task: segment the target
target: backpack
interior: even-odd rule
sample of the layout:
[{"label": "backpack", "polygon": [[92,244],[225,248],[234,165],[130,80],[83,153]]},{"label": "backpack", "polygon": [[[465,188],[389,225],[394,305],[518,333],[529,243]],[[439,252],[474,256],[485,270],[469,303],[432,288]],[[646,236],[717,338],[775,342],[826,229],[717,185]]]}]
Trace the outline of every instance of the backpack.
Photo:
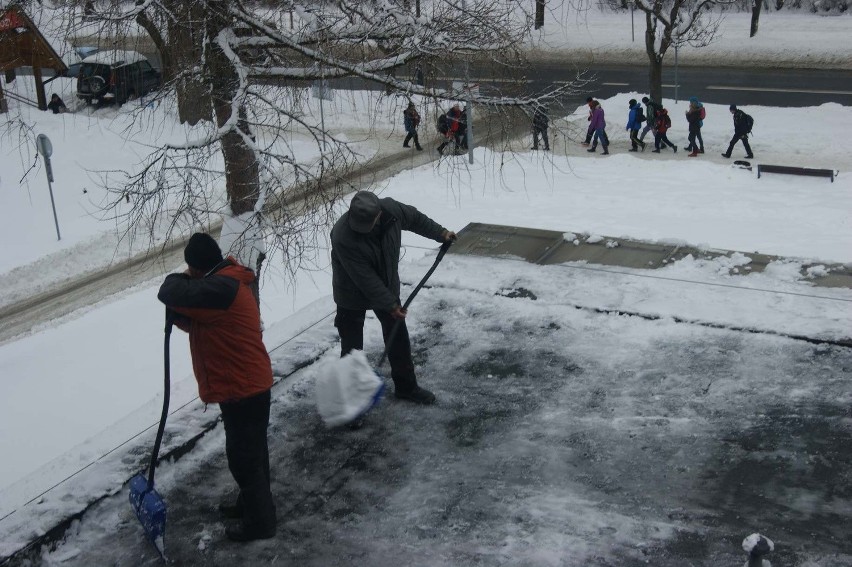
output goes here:
[{"label": "backpack", "polygon": [[446,114],[443,114],[438,117],[437,124],[437,131],[442,134],[446,134],[449,130],[449,124],[448,119]]},{"label": "backpack", "polygon": [[642,107],[638,107],[636,112],[634,122],[635,126],[641,126],[641,125],[646,119],[644,115]]},{"label": "backpack", "polygon": [[754,121],[752,117],[750,115],[743,113],[743,120],[745,127],[746,134],[751,133],[753,127]]},{"label": "backpack", "polygon": [[670,115],[666,114],[662,116],[663,120],[663,122],[666,128],[670,128],[671,126],[671,120]]},{"label": "backpack", "polygon": [[700,120],[703,121],[706,117],[706,111],[704,107],[702,105],[700,108]]}]

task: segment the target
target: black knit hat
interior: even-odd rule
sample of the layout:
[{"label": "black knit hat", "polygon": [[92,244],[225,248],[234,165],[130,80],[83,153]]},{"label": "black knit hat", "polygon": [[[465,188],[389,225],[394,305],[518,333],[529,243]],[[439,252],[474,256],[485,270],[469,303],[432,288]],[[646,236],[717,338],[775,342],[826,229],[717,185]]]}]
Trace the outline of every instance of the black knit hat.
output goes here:
[{"label": "black knit hat", "polygon": [[368,191],[359,191],[353,198],[350,204],[348,221],[351,229],[356,232],[365,234],[371,231],[375,221],[381,210],[379,199],[375,194]]},{"label": "black knit hat", "polygon": [[215,240],[209,235],[205,233],[195,233],[190,238],[184,250],[184,257],[187,264],[192,268],[205,272],[212,270],[218,264],[223,260],[221,250]]},{"label": "black knit hat", "polygon": [[646,103],[646,105],[649,101],[649,97],[646,96],[641,99],[643,103]]},{"label": "black knit hat", "polygon": [[731,111],[735,111],[737,110],[737,106],[735,104],[731,104],[729,107],[730,112]]},{"label": "black knit hat", "polygon": [[638,104],[637,103],[636,99],[630,99],[629,102],[629,106],[631,109],[634,105]]}]

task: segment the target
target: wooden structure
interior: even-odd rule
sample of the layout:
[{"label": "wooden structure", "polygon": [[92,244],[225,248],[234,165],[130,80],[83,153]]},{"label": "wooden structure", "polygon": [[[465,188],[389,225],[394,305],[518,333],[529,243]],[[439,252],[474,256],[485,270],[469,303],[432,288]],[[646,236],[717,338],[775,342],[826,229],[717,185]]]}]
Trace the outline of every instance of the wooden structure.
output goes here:
[{"label": "wooden structure", "polygon": [[758,164],[757,169],[757,176],[759,179],[762,173],[773,173],[799,175],[809,176],[824,177],[830,178],[833,184],[835,174],[834,170],[826,169],[821,169],[787,166],[762,164]]},{"label": "wooden structure", "polygon": [[[58,73],[66,72],[67,67],[59,55],[39,31],[32,20],[24,12],[20,6],[14,5],[0,13],[0,71],[5,72],[8,82],[15,68],[27,66],[32,67],[36,88],[38,107],[42,110],[47,110],[47,101],[42,73],[42,69],[51,69]],[[0,112],[5,108],[5,101],[3,96],[2,85],[0,85]]]}]

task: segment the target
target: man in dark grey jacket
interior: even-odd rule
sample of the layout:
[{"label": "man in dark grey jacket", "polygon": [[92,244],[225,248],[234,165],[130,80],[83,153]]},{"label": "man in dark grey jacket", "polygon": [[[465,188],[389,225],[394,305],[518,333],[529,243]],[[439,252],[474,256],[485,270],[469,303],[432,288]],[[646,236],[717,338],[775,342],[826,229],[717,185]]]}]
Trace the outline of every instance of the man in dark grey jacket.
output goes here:
[{"label": "man in dark grey jacket", "polygon": [[352,199],[349,209],[336,223],[331,232],[333,281],[333,295],[337,308],[335,323],[341,339],[341,357],[354,349],[363,350],[363,327],[367,308],[373,310],[382,325],[383,336],[386,342],[396,320],[401,322],[388,353],[397,398],[430,405],[436,398],[430,391],[418,386],[411,354],[409,335],[405,323],[406,311],[402,309],[400,299],[400,281],[398,271],[402,230],[407,230],[438,242],[455,241],[456,234],[439,225],[413,207],[388,198],[379,199],[374,193],[360,190]]}]

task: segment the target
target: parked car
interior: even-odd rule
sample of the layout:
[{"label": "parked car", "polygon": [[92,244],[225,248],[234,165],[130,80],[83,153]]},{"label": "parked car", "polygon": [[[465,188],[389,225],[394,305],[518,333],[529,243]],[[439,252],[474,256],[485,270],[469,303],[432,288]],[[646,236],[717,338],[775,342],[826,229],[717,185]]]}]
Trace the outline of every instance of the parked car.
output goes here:
[{"label": "parked car", "polygon": [[63,75],[67,77],[74,78],[78,76],[84,59],[98,52],[100,48],[93,46],[80,46],[74,48],[63,57],[63,61],[67,64],[68,69]]},{"label": "parked car", "polygon": [[161,75],[142,54],[134,51],[106,50],[98,52],[85,58],[82,62],[77,83],[77,97],[87,102],[97,104],[114,102],[120,105],[130,99],[142,96],[161,87]]}]

